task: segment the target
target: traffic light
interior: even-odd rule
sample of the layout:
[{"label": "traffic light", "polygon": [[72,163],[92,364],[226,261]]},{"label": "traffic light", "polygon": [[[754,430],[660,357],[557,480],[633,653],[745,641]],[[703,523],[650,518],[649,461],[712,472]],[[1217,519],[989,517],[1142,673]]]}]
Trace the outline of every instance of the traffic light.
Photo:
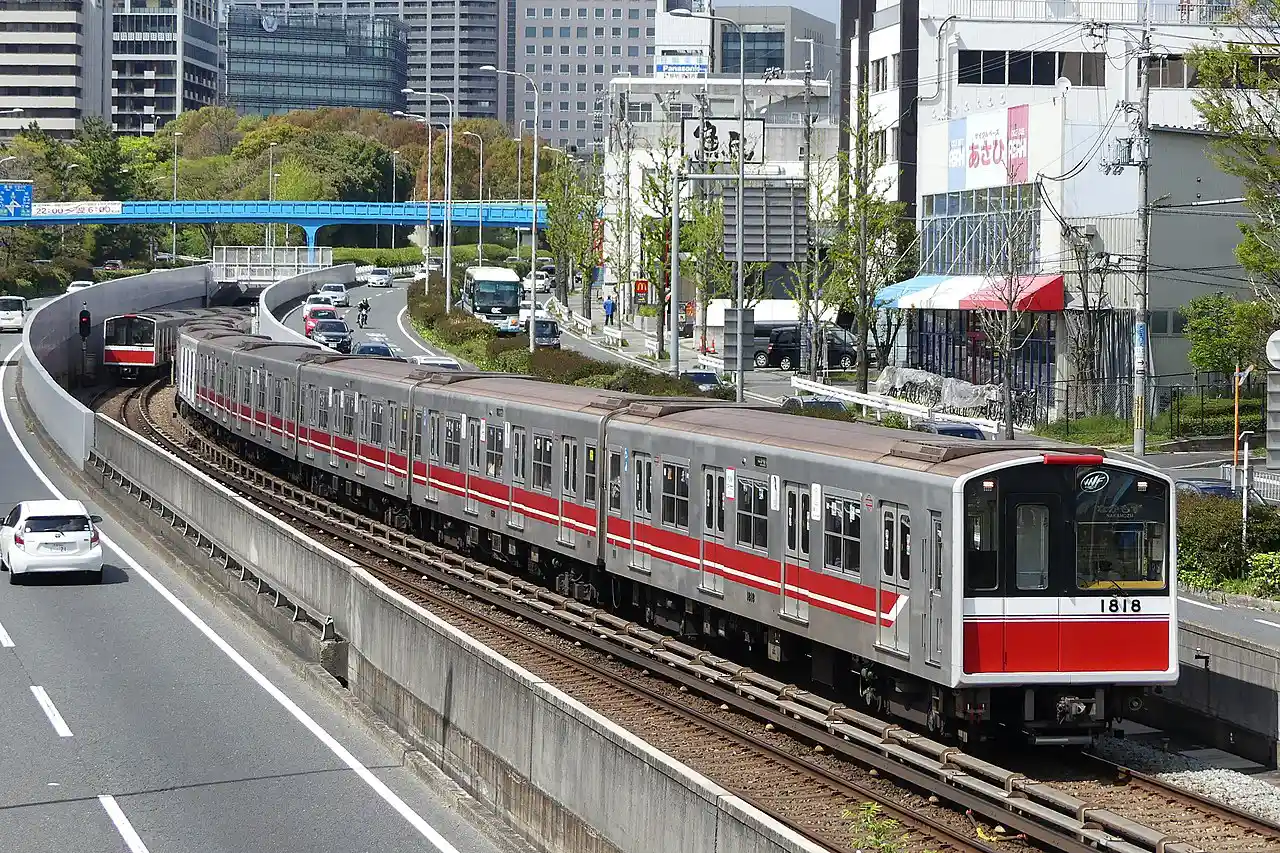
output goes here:
[{"label": "traffic light", "polygon": [[89,339],[91,332],[91,315],[87,308],[80,311],[79,316],[79,334],[82,339]]}]

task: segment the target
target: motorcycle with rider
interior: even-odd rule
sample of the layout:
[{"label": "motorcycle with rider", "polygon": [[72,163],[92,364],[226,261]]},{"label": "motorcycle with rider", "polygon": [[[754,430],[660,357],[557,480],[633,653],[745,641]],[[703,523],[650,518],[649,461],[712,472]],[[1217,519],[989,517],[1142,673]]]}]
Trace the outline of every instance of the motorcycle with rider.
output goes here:
[{"label": "motorcycle with rider", "polygon": [[368,318],[370,307],[369,299],[366,297],[357,305],[357,320],[359,328],[364,329],[368,323]]}]

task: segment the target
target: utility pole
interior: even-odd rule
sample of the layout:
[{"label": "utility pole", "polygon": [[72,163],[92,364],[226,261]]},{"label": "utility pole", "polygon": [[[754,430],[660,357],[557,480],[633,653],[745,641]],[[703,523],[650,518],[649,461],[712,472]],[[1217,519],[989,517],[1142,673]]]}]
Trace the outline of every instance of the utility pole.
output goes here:
[{"label": "utility pole", "polygon": [[[710,295],[706,293],[710,276],[711,252],[702,252],[700,280],[705,294],[700,298],[696,298],[695,305],[702,316],[695,315],[695,323],[697,327],[695,340],[696,350],[705,353],[707,344],[705,308],[709,307]],[[706,159],[705,132],[707,124],[709,108],[709,94],[705,81],[703,89],[695,95],[699,106],[699,133],[698,166],[703,171],[707,171],[709,166]],[[692,190],[693,196],[699,204],[698,208],[705,217],[706,212],[705,203],[706,193],[698,182],[694,182]]]},{"label": "utility pole", "polygon": [[669,289],[670,313],[670,358],[673,376],[679,377],[679,357],[681,322],[680,297],[680,182],[681,158],[678,154],[671,166],[671,188],[672,196],[670,253],[670,285]]},{"label": "utility pole", "polygon": [[1149,121],[1150,89],[1151,29],[1149,17],[1144,26],[1138,57],[1139,93],[1137,125],[1134,154],[1139,172],[1139,197],[1137,246],[1138,264],[1134,351],[1134,416],[1133,451],[1135,456],[1144,456],[1146,440],[1146,400],[1148,340],[1148,295],[1150,248],[1150,199],[1149,176],[1150,146]]},{"label": "utility pole", "polygon": [[817,299],[820,288],[816,240],[814,230],[814,218],[812,214],[813,186],[811,172],[813,116],[811,107],[813,95],[812,79],[814,43],[812,39],[796,38],[796,43],[808,43],[809,55],[804,68],[803,82],[804,128],[803,134],[804,144],[803,176],[806,216],[809,226],[807,253],[811,282],[804,317],[809,337],[808,372],[810,380],[816,380],[819,353],[826,348],[819,339],[817,319],[818,308]]},{"label": "utility pole", "polygon": [[858,342],[857,367],[858,387],[859,393],[867,393],[869,385],[868,340],[870,323],[875,322],[874,313],[871,309],[868,277],[867,218],[868,163],[870,138],[869,117],[865,89],[866,81],[860,71],[856,92],[857,113],[854,134],[855,155],[853,192],[849,195],[857,206],[858,248]]},{"label": "utility pole", "polygon": [[633,134],[629,114],[629,101],[627,92],[622,92],[620,96],[619,121],[618,126],[624,153],[623,173],[624,191],[624,231],[626,242],[625,258],[626,262],[625,281],[619,280],[619,291],[623,296],[627,312],[634,312],[634,245],[632,211],[632,152]]}]

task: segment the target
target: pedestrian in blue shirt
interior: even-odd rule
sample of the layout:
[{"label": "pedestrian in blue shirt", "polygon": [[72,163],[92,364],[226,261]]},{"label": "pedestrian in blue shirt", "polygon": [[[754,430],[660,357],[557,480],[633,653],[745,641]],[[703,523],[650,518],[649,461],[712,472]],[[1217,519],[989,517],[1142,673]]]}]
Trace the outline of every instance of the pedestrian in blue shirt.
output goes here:
[{"label": "pedestrian in blue shirt", "polygon": [[605,326],[613,325],[613,318],[615,310],[615,303],[611,295],[605,297],[603,304],[603,308],[605,317]]}]

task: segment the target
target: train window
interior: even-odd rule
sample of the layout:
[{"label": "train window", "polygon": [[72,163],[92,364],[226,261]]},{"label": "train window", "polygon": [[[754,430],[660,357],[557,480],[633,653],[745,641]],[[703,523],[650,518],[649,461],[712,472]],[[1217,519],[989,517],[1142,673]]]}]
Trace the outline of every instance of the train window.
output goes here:
[{"label": "train window", "polygon": [[535,435],[533,440],[532,485],[535,490],[551,494],[553,486],[553,440],[548,436]]},{"label": "train window", "polygon": [[406,407],[401,409],[400,414],[400,424],[397,444],[400,455],[407,455],[408,450],[409,438],[410,410]]},{"label": "train window", "polygon": [[936,592],[940,592],[943,587],[943,525],[941,513],[931,512],[932,525],[933,565],[934,576],[932,589]]},{"label": "train window", "polygon": [[910,516],[904,513],[899,513],[899,541],[900,559],[898,570],[900,580],[908,581],[910,577],[911,543],[910,526]]},{"label": "train window", "polygon": [[861,543],[860,539],[861,507],[861,495],[850,498],[828,496],[825,506],[824,543],[824,567],[857,575],[860,571]]},{"label": "train window", "polygon": [[270,374],[265,371],[255,371],[255,382],[257,394],[257,401],[255,406],[255,410],[261,412],[267,412],[267,386],[270,379]]},{"label": "train window", "polygon": [[806,490],[800,494],[800,511],[799,515],[800,533],[800,544],[799,553],[806,558],[810,552],[810,518],[812,495]]},{"label": "train window", "polygon": [[584,500],[589,505],[596,505],[598,484],[597,479],[597,448],[589,443],[585,443],[584,493]]},{"label": "train window", "polygon": [[721,539],[725,531],[725,475],[723,469],[708,467],[704,469],[704,529],[708,534]]},{"label": "train window", "polygon": [[[997,514],[996,510],[997,504],[994,496],[978,496],[970,494],[966,503],[965,528],[965,592],[989,592],[999,589],[1000,580],[996,523]],[[973,491],[973,483],[966,490]]]},{"label": "train window", "polygon": [[327,433],[330,428],[330,410],[332,406],[333,396],[333,392],[332,388],[327,388],[325,395],[319,395],[319,399],[317,405],[317,427],[323,432]]},{"label": "train window", "polygon": [[576,493],[577,487],[579,460],[579,449],[576,439],[565,437],[562,440],[562,494],[571,495]]},{"label": "train window", "polygon": [[434,461],[440,461],[440,441],[439,414],[436,412],[430,412],[427,419],[428,444],[429,448],[429,458]]},{"label": "train window", "polygon": [[467,424],[468,446],[468,458],[469,468],[476,471],[480,470],[482,452],[481,443],[480,418],[469,418]]},{"label": "train window", "polygon": [[662,480],[661,507],[662,522],[687,531],[689,525],[689,472],[687,466],[670,463],[663,463],[662,468],[663,475]]},{"label": "train window", "polygon": [[445,465],[454,468],[460,468],[461,454],[462,426],[460,417],[446,417],[444,428],[444,456],[443,460]]},{"label": "train window", "polygon": [[143,346],[153,346],[155,338],[155,325],[153,321],[140,318],[135,318],[129,324],[131,335],[130,345]]},{"label": "train window", "polygon": [[492,479],[499,479],[503,478],[504,429],[501,423],[487,423],[486,427],[485,458],[485,468],[486,476]]},{"label": "train window", "polygon": [[527,440],[525,428],[516,426],[511,429],[511,445],[513,460],[513,467],[512,478],[518,482],[524,482],[526,477]]},{"label": "train window", "polygon": [[413,429],[412,454],[414,458],[421,459],[422,455],[423,434],[426,426],[426,413],[419,410],[415,410],[413,418]]},{"label": "train window", "polygon": [[609,450],[608,491],[608,508],[611,513],[621,514],[622,498],[622,456],[620,452],[615,450]]},{"label": "train window", "polygon": [[373,402],[370,411],[370,418],[368,432],[368,440],[370,444],[379,447],[383,447],[383,417],[384,411],[382,402]]},{"label": "train window", "polygon": [[356,394],[343,391],[340,396],[341,418],[341,434],[350,437],[355,437]]},{"label": "train window", "polygon": [[1077,488],[1074,517],[1075,524],[1076,584],[1078,588],[1112,594],[1124,590],[1159,590],[1167,586],[1168,527],[1168,487],[1163,483],[1116,469],[1106,470],[1096,469],[1082,473],[1079,483],[1089,478],[1091,489]]},{"label": "train window", "polygon": [[765,551],[768,551],[768,524],[769,484],[739,477],[737,483],[738,498],[737,515],[737,544]]},{"label": "train window", "polygon": [[1017,504],[1015,511],[1015,539],[1014,550],[1016,586],[1019,591],[1047,590],[1049,570],[1049,508],[1042,504],[1026,504]]},{"label": "train window", "polygon": [[653,463],[650,455],[643,453],[634,453],[632,461],[632,467],[634,472],[635,500],[633,507],[633,514],[652,519],[652,493]]},{"label": "train window", "polygon": [[275,378],[274,382],[271,412],[275,415],[281,415],[283,408],[283,380]]}]

